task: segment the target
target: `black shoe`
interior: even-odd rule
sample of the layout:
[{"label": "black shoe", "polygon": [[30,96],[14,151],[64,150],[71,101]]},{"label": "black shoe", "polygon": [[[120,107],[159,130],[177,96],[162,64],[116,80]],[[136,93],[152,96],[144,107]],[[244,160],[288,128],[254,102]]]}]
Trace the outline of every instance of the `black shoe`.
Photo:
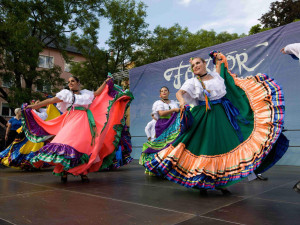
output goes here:
[{"label": "black shoe", "polygon": [[293,188],[294,190],[295,191],[299,193],[300,193],[300,180],[299,182],[295,184]]},{"label": "black shoe", "polygon": [[63,183],[67,183],[67,174],[65,174],[61,176],[61,182]]},{"label": "black shoe", "polygon": [[220,190],[224,196],[228,196],[232,194],[228,189],[224,188],[219,188],[216,190]]},{"label": "black shoe", "polygon": [[266,181],[269,179],[266,177],[264,177],[260,174],[255,175],[258,177],[255,179],[259,180]]},{"label": "black shoe", "polygon": [[81,179],[82,183],[89,183],[89,178],[85,175],[81,175]]}]

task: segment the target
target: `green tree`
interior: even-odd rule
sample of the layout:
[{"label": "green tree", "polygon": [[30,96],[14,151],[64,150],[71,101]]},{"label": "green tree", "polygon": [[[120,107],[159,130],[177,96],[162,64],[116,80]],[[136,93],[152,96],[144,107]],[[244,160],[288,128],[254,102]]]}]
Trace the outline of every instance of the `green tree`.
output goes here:
[{"label": "green tree", "polygon": [[109,20],[109,22],[112,26],[110,33],[109,41],[106,42],[109,46],[114,52],[114,56],[110,64],[110,68],[111,72],[116,72],[116,71],[125,69],[126,62],[131,62],[133,54],[143,43],[144,39],[147,37],[148,33],[147,29],[148,25],[145,21],[146,13],[145,9],[146,7],[144,3],[142,2],[137,3],[133,0],[112,0],[106,2],[106,16]]},{"label": "green tree", "polygon": [[297,19],[300,19],[300,1],[298,0],[284,0],[280,1],[276,1],[271,3],[269,12],[263,14],[259,20],[264,27],[265,28],[275,28],[280,26],[285,25],[294,21]]},{"label": "green tree", "polygon": [[32,88],[41,80],[55,88],[62,84],[63,80],[59,76],[61,72],[59,68],[55,67],[48,69],[38,69],[39,58],[39,54],[45,47],[54,46],[62,52],[66,58],[63,50],[66,46],[68,42],[67,35],[76,32],[87,24],[98,19],[97,17],[101,11],[102,1],[96,0],[84,0],[80,1],[66,0],[38,0],[24,1],[2,0],[0,4],[0,78],[4,81],[11,83],[10,91],[0,86],[0,97],[8,101],[11,107],[19,106],[23,102],[28,102],[37,93],[33,93]]},{"label": "green tree", "polygon": [[165,28],[160,26],[157,26],[149,37],[145,40],[145,44],[144,48],[140,49],[135,54],[136,64],[138,65],[145,64],[161,60],[178,55],[188,52],[185,48],[185,43],[187,42],[188,38],[191,34],[187,28],[182,28],[179,24],[175,24],[175,25],[169,28]]},{"label": "green tree", "polygon": [[249,35],[251,35],[262,32],[268,30],[272,29],[270,28],[263,28],[262,29],[261,24],[256,24],[258,25],[255,25],[250,28]]},{"label": "green tree", "polygon": [[240,35],[235,33],[231,34],[227,32],[222,32],[218,34],[214,31],[200,30],[193,34],[186,28],[182,28],[179,24],[175,24],[175,25],[169,28],[164,28],[160,26],[156,27],[146,42],[146,46],[143,48],[138,50],[135,54],[136,61],[138,66],[172,57],[194,51],[211,46],[233,40],[244,36],[244,34]]},{"label": "green tree", "polygon": [[91,90],[96,90],[102,83],[107,77],[107,73],[109,72],[108,66],[109,58],[109,54],[104,50],[97,48],[98,40],[98,32],[99,24],[100,23],[96,22],[91,23],[83,29],[83,33],[81,35],[75,34],[72,35],[71,42],[83,55],[85,58],[87,60],[79,63],[71,63],[72,67],[70,72],[75,76],[79,78],[84,88]]}]

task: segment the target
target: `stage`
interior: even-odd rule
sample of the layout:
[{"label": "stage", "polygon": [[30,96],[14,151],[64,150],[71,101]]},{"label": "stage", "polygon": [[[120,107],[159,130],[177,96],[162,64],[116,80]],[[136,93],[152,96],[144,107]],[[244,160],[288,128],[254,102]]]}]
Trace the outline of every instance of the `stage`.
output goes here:
[{"label": "stage", "polygon": [[263,175],[270,179],[266,181],[254,180],[250,182],[245,180],[228,188],[232,196],[223,196],[220,191],[208,191],[208,196],[201,196],[199,190],[186,188],[158,177],[149,177],[144,175],[144,169],[136,160],[129,165],[122,168],[117,171],[89,173],[90,183],[81,183],[80,177],[69,176],[67,184],[62,184],[59,177],[53,176],[51,168],[35,172],[24,172],[10,168],[0,169],[0,225],[19,224],[48,224],[81,224],[104,224],[124,225],[131,224],[186,224],[190,225],[197,224],[215,225],[222,224],[281,224],[300,224],[300,194],[291,189],[300,178],[300,167],[294,166],[275,166]]}]

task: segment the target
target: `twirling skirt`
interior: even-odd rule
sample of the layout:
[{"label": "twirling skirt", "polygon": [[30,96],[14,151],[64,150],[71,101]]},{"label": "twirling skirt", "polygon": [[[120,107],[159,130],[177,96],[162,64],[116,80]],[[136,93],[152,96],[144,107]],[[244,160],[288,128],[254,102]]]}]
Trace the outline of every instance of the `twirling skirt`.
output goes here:
[{"label": "twirling skirt", "polygon": [[[88,110],[84,110],[80,107],[66,112],[57,118],[49,121],[42,121],[36,116],[32,114],[31,110],[27,109],[23,111],[23,123],[27,138],[34,142],[42,141],[54,135],[54,139],[49,143],[40,149],[39,153],[30,162],[36,167],[40,167],[41,164],[45,162],[55,166],[53,173],[60,175],[65,171],[74,175],[86,174],[90,172],[98,171],[103,163],[105,158],[117,151],[121,133],[117,131],[122,129],[125,124],[124,113],[133,98],[132,94],[128,91],[119,91],[115,89],[112,81],[109,81],[102,93],[94,99]],[[91,127],[92,122],[96,125],[97,129]]]},{"label": "twirling skirt", "polygon": [[194,120],[192,127],[178,138],[172,145],[156,154],[153,160],[145,163],[145,167],[152,172],[187,187],[211,189],[223,187],[236,183],[255,171],[262,172],[269,168],[277,162],[287,150],[288,146],[288,141],[282,133],[284,118],[284,100],[281,87],[275,81],[263,73],[254,77],[239,78],[232,74],[222,65],[221,76],[224,78],[227,92],[226,96],[235,107],[239,110],[241,119],[235,118],[239,128],[238,131],[234,128],[222,103],[211,104],[211,110],[206,111],[205,106],[195,106],[191,112],[193,116]]},{"label": "twirling skirt", "polygon": [[[36,143],[32,142],[26,138],[24,132],[22,131],[22,127],[17,131],[19,132],[17,136],[13,142],[3,151],[1,152],[0,157],[0,162],[4,165],[8,167],[10,167],[18,169],[29,170],[33,169],[33,165],[30,162],[33,157],[38,154],[38,151],[43,147],[45,143],[43,142]],[[46,111],[48,116],[46,120],[46,121],[55,118],[59,116],[60,114],[59,110],[52,104],[48,106]],[[45,163],[40,166],[43,167],[47,167],[50,165],[46,163]]]}]

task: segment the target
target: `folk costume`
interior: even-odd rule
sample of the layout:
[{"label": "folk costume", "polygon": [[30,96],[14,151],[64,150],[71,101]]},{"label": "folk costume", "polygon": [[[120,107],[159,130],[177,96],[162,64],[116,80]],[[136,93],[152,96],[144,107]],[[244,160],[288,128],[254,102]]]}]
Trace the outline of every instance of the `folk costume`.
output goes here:
[{"label": "folk costume", "polygon": [[[173,100],[170,101],[170,103],[166,103],[163,99],[161,100],[157,100],[153,105],[152,109],[152,113],[157,120],[155,123],[154,131],[151,132],[155,134],[156,139],[148,141],[143,145],[143,150],[139,162],[140,165],[144,165],[147,162],[152,160],[155,154],[165,148],[176,139],[180,132],[180,113],[173,113],[172,115],[164,116],[160,116],[158,112],[161,111],[165,111],[170,110],[175,108],[179,108],[178,104]],[[153,175],[146,169],[145,174]]]},{"label": "folk costume", "polygon": [[[282,133],[285,109],[283,93],[279,84],[273,79],[264,74],[244,78],[240,78],[229,71],[226,57],[222,55],[223,61],[220,74],[213,72],[209,74],[214,78],[203,82],[199,76],[187,80],[180,89],[185,90],[184,98],[186,103],[195,105],[191,112],[193,121],[192,126],[186,131],[170,146],[156,154],[152,160],[145,163],[146,168],[155,174],[187,187],[206,189],[224,188],[241,180],[253,172],[260,173],[265,171],[277,162],[288,149],[288,141]],[[217,52],[212,52],[213,61],[216,61]],[[187,106],[185,111],[190,111]]]},{"label": "folk costume", "polygon": [[[34,143],[27,139],[23,131],[23,127],[18,128],[18,134],[14,141],[3,151],[0,154],[0,163],[8,167],[25,170],[32,170],[33,167],[30,161],[38,152],[40,148],[44,146],[45,142]],[[57,117],[61,114],[56,107],[52,104],[45,109],[41,108],[39,111],[33,110],[36,115],[40,118],[46,121]],[[45,163],[40,167],[48,167],[49,165]]]},{"label": "folk costume", "polygon": [[56,94],[56,97],[63,101],[57,104],[58,107],[63,114],[56,118],[49,121],[43,121],[38,117],[28,108],[23,111],[23,124],[27,138],[34,142],[38,142],[43,141],[55,135],[54,139],[49,143],[40,149],[39,154],[34,157],[31,162],[35,167],[39,167],[45,162],[55,166],[53,173],[57,175],[62,175],[66,172],[75,175],[85,175],[90,172],[98,171],[102,165],[108,166],[113,163],[112,161],[116,153],[125,123],[124,116],[125,111],[133,98],[132,94],[128,91],[122,92],[115,88],[112,80],[108,80],[107,84],[99,96],[94,97],[94,92],[87,90],[81,90],[79,94],[75,94],[71,91],[65,89]]}]

